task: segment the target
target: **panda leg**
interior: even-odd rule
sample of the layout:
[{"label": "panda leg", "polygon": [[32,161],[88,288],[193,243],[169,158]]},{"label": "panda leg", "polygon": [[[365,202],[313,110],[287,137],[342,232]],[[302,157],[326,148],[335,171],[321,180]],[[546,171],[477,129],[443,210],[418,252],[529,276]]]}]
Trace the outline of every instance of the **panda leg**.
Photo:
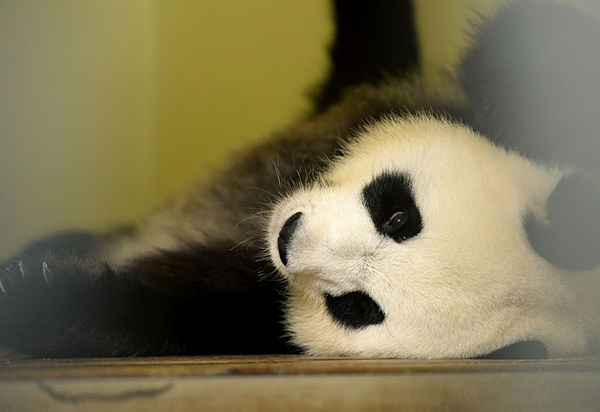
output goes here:
[{"label": "panda leg", "polygon": [[262,262],[256,262],[251,251],[230,248],[226,245],[207,246],[193,245],[184,250],[158,253],[141,258],[121,268],[115,268],[91,255],[36,253],[34,249],[4,264],[0,271],[0,342],[13,348],[36,357],[84,357],[226,353],[280,353],[294,350],[288,344],[281,324],[283,287],[277,281],[261,280],[257,272],[270,269]]},{"label": "panda leg", "polygon": [[400,77],[419,68],[420,58],[418,47],[418,40],[415,27],[413,1],[404,0],[400,1],[378,0],[335,0],[334,5],[334,13],[336,33],[334,43],[330,46],[331,70],[328,77],[315,97],[316,111],[320,112],[338,101],[347,88],[366,83],[374,84],[385,80],[387,76]]}]

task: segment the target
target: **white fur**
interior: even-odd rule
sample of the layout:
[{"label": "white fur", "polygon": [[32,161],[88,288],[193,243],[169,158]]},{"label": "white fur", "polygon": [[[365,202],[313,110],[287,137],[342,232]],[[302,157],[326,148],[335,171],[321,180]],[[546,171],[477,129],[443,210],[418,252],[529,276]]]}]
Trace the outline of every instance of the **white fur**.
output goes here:
[{"label": "white fur", "polygon": [[[586,329],[574,314],[573,297],[560,272],[536,254],[529,245],[522,223],[528,213],[544,220],[546,201],[566,171],[540,166],[494,145],[467,128],[436,118],[419,116],[410,118],[392,118],[365,130],[323,177],[322,181],[294,193],[277,206],[272,214],[267,234],[272,262],[290,282],[287,324],[295,342],[312,354],[409,357],[414,358],[465,357],[483,354],[517,341],[536,339],[545,343],[551,355],[582,353],[587,345]],[[378,234],[361,199],[362,189],[377,176],[390,171],[404,173],[410,177],[424,228],[416,237],[400,243]],[[386,316],[384,323],[356,330],[345,327],[331,318],[324,304],[323,293],[338,295],[355,290],[365,291],[380,305]],[[298,211],[303,213],[301,221],[291,240],[287,267],[281,263],[277,249],[278,234],[285,220]]]}]

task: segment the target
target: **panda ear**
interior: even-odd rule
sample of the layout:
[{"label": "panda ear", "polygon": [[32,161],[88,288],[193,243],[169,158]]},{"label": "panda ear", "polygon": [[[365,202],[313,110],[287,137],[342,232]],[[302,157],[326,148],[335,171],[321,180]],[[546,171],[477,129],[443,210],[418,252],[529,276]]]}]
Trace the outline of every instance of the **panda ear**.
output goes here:
[{"label": "panda ear", "polygon": [[528,217],[525,223],[525,229],[531,245],[537,253],[556,266],[571,270],[583,270],[592,269],[600,265],[600,180],[587,176],[572,174],[563,178],[552,193],[546,203],[546,213],[543,220],[533,215]]},{"label": "panda ear", "polygon": [[512,2],[499,10],[495,17],[482,25],[473,35],[474,43],[459,69],[461,81],[473,109],[472,118],[467,119],[479,132],[536,160],[560,162],[585,168],[597,168],[597,159],[600,148],[598,133],[600,125],[600,26],[596,20],[570,7],[549,2]]}]

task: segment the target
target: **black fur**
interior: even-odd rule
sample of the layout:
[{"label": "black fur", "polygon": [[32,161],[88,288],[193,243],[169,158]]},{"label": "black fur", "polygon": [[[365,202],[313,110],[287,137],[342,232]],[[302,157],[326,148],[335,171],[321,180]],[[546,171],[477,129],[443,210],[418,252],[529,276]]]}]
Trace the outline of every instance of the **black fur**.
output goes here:
[{"label": "black fur", "polygon": [[381,324],[385,319],[385,315],[378,304],[367,294],[361,291],[354,291],[338,296],[334,296],[329,294],[325,294],[325,302],[330,315],[337,321],[348,328],[357,329],[361,329],[367,326],[372,325]]},{"label": "black fur", "polygon": [[325,84],[315,99],[317,111],[322,111],[339,100],[342,94],[348,87],[366,83],[376,84],[382,81],[386,76],[397,77],[417,69],[420,62],[420,58],[414,20],[414,8],[411,0],[334,0],[334,14],[336,26],[336,36],[330,51],[332,63],[332,69]]},{"label": "black fur", "polygon": [[[421,215],[416,205],[409,178],[403,175],[387,173],[377,177],[362,190],[363,201],[378,232],[383,235],[391,238],[397,242],[402,242],[417,235],[423,229]],[[394,223],[394,217],[401,213],[402,222]]]},{"label": "black fur", "polygon": [[118,270],[111,268],[106,262],[75,256],[56,258],[52,253],[24,256],[5,265],[0,275],[3,289],[1,300],[0,320],[2,342],[25,351],[33,356],[56,357],[118,356],[210,353],[248,354],[261,353],[287,353],[296,351],[286,337],[281,322],[284,285],[272,280],[260,280],[259,272],[273,270],[261,262],[257,262],[252,251],[216,244],[211,248],[190,246],[184,250],[158,253]]}]

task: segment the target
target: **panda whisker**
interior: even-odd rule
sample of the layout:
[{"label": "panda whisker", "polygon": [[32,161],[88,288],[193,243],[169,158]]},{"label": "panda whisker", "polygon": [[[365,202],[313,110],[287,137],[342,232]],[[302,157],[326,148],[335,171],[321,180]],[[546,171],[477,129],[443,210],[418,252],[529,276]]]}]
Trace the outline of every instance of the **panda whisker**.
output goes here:
[{"label": "panda whisker", "polygon": [[268,271],[261,271],[258,273],[259,281],[265,281],[273,279],[277,279],[279,278],[278,274],[277,269],[274,268]]},{"label": "panda whisker", "polygon": [[254,210],[259,211],[268,212],[275,206],[275,202],[264,202],[254,201],[256,202],[251,202],[255,205]]},{"label": "panda whisker", "polygon": [[263,244],[260,248],[259,252],[257,252],[256,256],[255,256],[257,260],[255,261],[260,262],[260,261],[269,262],[270,260],[270,254],[268,248],[268,246]]},{"label": "panda whisker", "polygon": [[400,347],[402,346],[401,344],[395,337],[390,330],[387,324],[387,322],[384,322],[384,325],[389,334],[392,338]]},{"label": "panda whisker", "polygon": [[249,206],[244,206],[242,209],[242,210],[247,211],[249,211],[254,214],[262,213],[267,212],[260,207],[254,206],[255,207]]},{"label": "panda whisker", "polygon": [[306,159],[306,155],[304,155],[301,163],[297,168],[295,165],[295,159],[294,162],[294,168],[298,177],[298,182],[295,182],[295,184],[302,184],[304,180],[305,183],[306,181],[306,172],[303,177],[303,175],[301,175],[301,170],[303,166]]},{"label": "panda whisker", "polygon": [[257,213],[251,215],[239,221],[233,228],[233,230],[235,230],[239,227],[238,226],[245,222],[255,219],[259,218],[259,216],[257,216],[258,211]]},{"label": "panda whisker", "polygon": [[276,175],[279,186],[282,187],[281,172],[280,174],[279,166],[274,162],[276,161],[272,161],[272,163],[273,163]]},{"label": "panda whisker", "polygon": [[304,155],[302,159],[302,161],[298,169],[299,171],[303,166],[304,164],[306,159],[306,155]]},{"label": "panda whisker", "polygon": [[267,194],[271,197],[275,198],[276,196],[275,194],[268,190],[260,187],[255,186],[251,186],[248,188],[255,190],[259,190]]},{"label": "panda whisker", "polygon": [[256,238],[256,235],[253,235],[239,242],[235,245],[229,249],[230,252],[242,245],[249,243]]}]

